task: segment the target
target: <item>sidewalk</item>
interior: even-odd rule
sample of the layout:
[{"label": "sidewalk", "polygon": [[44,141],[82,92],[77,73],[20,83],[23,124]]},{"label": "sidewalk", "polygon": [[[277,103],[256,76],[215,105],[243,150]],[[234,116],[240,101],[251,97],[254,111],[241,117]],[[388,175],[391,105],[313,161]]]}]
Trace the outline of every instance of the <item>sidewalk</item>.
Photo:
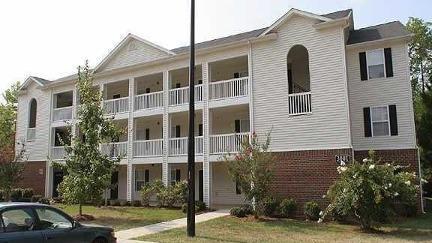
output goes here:
[{"label": "sidewalk", "polygon": [[[117,238],[119,243],[131,243],[138,242],[142,243],[144,241],[137,241],[129,240],[141,236],[157,233],[168,230],[177,228],[186,227],[188,219],[184,218],[174,220],[136,228],[114,232]],[[195,219],[196,223],[204,222],[213,219],[229,215],[229,210],[223,209],[224,210],[219,210],[212,212],[205,213],[198,215],[196,215]]]}]

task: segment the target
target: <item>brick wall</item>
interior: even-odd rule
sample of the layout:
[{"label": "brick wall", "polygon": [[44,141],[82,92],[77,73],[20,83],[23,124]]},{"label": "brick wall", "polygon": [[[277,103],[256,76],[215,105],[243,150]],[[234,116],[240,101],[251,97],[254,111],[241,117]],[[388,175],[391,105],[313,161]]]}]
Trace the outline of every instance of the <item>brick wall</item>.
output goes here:
[{"label": "brick wall", "polygon": [[26,162],[24,168],[23,175],[23,179],[19,182],[17,186],[23,188],[33,188],[35,196],[36,194],[44,196],[45,194],[45,182],[46,166],[46,162],[44,161],[32,161],[30,162]]},{"label": "brick wall", "polygon": [[[297,202],[298,206],[297,215],[299,216],[303,215],[303,206],[305,202],[313,200],[318,202],[323,210],[328,204],[328,200],[323,197],[329,188],[339,176],[337,172],[337,167],[336,156],[347,155],[352,159],[353,155],[352,149],[347,148],[345,149],[321,150],[282,152],[275,153],[276,161],[275,176],[271,188],[274,193],[281,197],[287,197],[294,198]],[[388,150],[376,151],[378,156],[383,158],[381,162],[395,162],[402,165],[407,165],[418,173],[417,158],[417,149],[405,149],[403,150]],[[368,151],[355,151],[354,158],[359,161],[367,157]]]}]

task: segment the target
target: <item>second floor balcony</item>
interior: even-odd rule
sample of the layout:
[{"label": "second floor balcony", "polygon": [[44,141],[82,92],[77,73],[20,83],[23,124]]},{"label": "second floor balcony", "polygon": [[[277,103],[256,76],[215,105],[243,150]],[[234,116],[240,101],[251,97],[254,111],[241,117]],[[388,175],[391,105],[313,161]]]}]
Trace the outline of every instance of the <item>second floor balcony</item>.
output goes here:
[{"label": "second floor balcony", "polygon": [[107,115],[108,114],[112,114],[129,112],[129,97],[122,97],[124,98],[120,98],[105,100],[103,102],[103,107]]}]

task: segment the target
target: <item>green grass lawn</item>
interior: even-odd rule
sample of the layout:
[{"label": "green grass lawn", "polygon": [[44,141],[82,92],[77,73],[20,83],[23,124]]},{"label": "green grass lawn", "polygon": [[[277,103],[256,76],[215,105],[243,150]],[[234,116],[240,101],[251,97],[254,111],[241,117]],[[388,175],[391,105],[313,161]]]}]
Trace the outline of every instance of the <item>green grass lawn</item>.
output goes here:
[{"label": "green grass lawn", "polygon": [[233,242],[237,243],[246,242],[346,242],[407,242],[411,241],[432,242],[432,214],[425,215],[381,228],[382,232],[378,233],[367,233],[361,232],[357,226],[332,223],[319,224],[314,222],[309,222],[285,219],[275,220],[264,220],[257,222],[250,219],[240,219],[229,216],[202,223],[196,226],[196,237],[192,240],[186,236],[186,228],[172,230],[156,234],[141,237],[137,239],[156,242]]},{"label": "green grass lawn", "polygon": [[[179,218],[185,217],[185,214],[179,209],[148,208],[142,207],[102,207],[100,208],[92,206],[83,206],[83,214],[88,214],[94,216],[95,220],[83,222],[83,223],[96,224],[113,227],[116,231],[126,229],[152,224]],[[54,205],[72,216],[78,215],[78,205],[72,205],[70,206],[59,204]]]}]

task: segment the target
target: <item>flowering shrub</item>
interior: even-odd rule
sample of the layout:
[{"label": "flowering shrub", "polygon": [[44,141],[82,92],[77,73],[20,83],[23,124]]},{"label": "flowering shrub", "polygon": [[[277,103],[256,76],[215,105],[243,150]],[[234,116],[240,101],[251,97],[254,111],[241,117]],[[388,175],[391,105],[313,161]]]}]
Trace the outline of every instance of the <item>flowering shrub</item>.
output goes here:
[{"label": "flowering shrub", "polygon": [[325,216],[330,214],[335,215],[352,217],[356,219],[363,229],[370,229],[375,226],[380,222],[386,221],[389,217],[395,214],[395,206],[402,205],[408,207],[413,207],[416,203],[417,186],[415,186],[415,182],[416,178],[415,173],[404,172],[400,171],[401,166],[395,166],[391,164],[380,164],[373,152],[369,152],[369,158],[363,159],[363,163],[354,162],[348,166],[343,163],[337,169],[341,176],[330,188],[327,194],[330,203],[323,215],[321,221]]},{"label": "flowering shrub", "polygon": [[140,191],[141,196],[144,207],[149,205],[150,197],[156,196],[159,206],[164,207],[172,207],[176,205],[181,205],[187,201],[187,181],[181,181],[167,187],[159,180],[147,184],[142,187]]},{"label": "flowering shrub", "polygon": [[317,220],[319,219],[321,210],[317,202],[313,201],[309,201],[311,202],[306,202],[304,206],[304,213],[307,219],[310,220]]}]

